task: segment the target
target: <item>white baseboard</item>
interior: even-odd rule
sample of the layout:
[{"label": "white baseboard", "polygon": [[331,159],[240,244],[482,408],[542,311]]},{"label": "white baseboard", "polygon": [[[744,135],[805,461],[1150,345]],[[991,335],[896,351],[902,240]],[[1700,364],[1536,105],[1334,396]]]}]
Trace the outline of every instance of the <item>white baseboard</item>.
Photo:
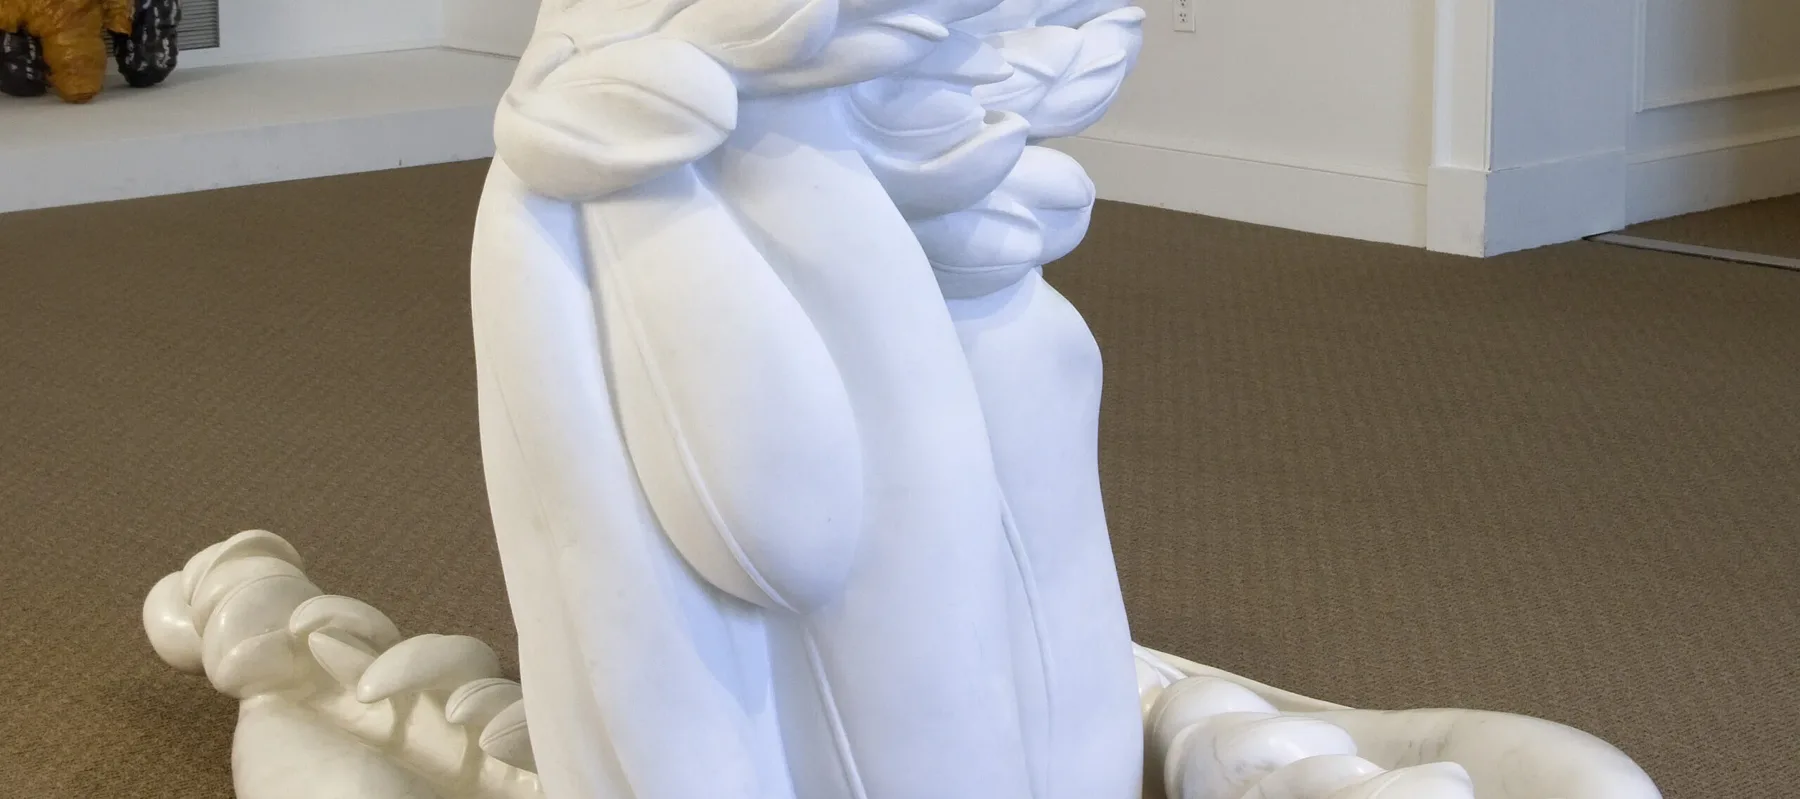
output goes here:
[{"label": "white baseboard", "polygon": [[1564,242],[1619,229],[1624,223],[1622,191],[1625,177],[1625,153],[1618,150],[1494,171],[1453,167],[1435,167],[1430,171],[1428,195],[1429,205],[1427,247],[1435,251],[1468,256],[1485,257]]},{"label": "white baseboard", "polygon": [[515,66],[508,60],[445,50],[421,50],[179,71],[165,85],[145,90],[112,88],[88,106],[66,106],[51,99],[10,101],[0,113],[0,212],[132,198],[478,158],[492,155],[492,112]]},{"label": "white baseboard", "polygon": [[1445,166],[1434,166],[1429,170],[1427,187],[1426,248],[1436,252],[1476,257],[1487,255],[1488,172],[1484,170]]},{"label": "white baseboard", "polygon": [[1051,142],[1083,163],[1104,199],[1317,233],[1412,246],[1425,246],[1426,186],[1420,183],[1093,138],[1079,137]]},{"label": "white baseboard", "polygon": [[1575,240],[1620,229],[1625,223],[1623,195],[1626,170],[1626,153],[1620,149],[1509,169],[1498,170],[1488,173],[1486,255],[1490,256]]},{"label": "white baseboard", "polygon": [[1627,169],[1627,223],[1637,223],[1800,192],[1800,128],[1636,158]]}]

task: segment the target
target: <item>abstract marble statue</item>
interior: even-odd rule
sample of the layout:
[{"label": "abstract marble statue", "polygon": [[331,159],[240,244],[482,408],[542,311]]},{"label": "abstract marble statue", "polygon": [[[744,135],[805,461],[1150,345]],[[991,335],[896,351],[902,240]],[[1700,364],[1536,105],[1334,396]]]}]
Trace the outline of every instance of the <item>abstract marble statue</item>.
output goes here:
[{"label": "abstract marble statue", "polygon": [[1657,791],[1627,758],[1601,741],[1549,722],[1467,711],[1365,712],[1306,699],[1132,645],[1107,538],[1095,456],[1101,379],[1099,350],[1080,317],[1039,273],[1082,239],[1095,190],[1075,161],[1035,142],[1081,131],[1101,116],[1136,59],[1143,11],[1109,0],[549,0],[496,119],[497,154],[479,216],[472,270],[482,438],[493,518],[520,643],[521,685],[501,678],[493,652],[469,637],[403,637],[375,608],[316,589],[285,540],[254,530],[207,549],[151,591],[144,622],[159,655],[244,701],[233,758],[239,796],[833,799],[1444,798],[1650,799]]}]

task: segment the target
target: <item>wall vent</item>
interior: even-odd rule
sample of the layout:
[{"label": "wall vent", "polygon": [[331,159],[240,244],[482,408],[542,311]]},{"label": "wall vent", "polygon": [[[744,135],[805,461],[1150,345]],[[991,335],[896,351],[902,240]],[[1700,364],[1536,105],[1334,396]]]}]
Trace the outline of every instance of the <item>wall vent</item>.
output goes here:
[{"label": "wall vent", "polygon": [[[219,5],[222,0],[181,0],[182,19],[177,28],[177,41],[181,52],[219,48],[220,42]],[[106,36],[108,57],[112,54],[111,36]]]},{"label": "wall vent", "polygon": [[178,27],[178,45],[182,51],[212,49],[220,46],[219,6],[221,0],[182,0],[182,19]]}]

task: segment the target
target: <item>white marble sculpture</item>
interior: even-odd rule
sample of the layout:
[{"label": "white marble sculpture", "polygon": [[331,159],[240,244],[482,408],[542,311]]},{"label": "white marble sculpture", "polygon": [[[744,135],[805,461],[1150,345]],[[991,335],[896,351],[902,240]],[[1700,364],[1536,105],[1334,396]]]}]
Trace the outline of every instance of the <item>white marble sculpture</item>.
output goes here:
[{"label": "white marble sculpture", "polygon": [[208,549],[152,590],[144,621],[159,654],[243,701],[233,766],[244,799],[548,796],[552,799],[1029,799],[1459,797],[1650,799],[1657,791],[1617,750],[1571,729],[1518,717],[1457,711],[1363,713],[1293,696],[1132,645],[1107,538],[1096,468],[1101,357],[1083,321],[1039,272],[1082,239],[1095,190],[1075,161],[1034,141],[1078,132],[1101,116],[1136,59],[1143,13],[1122,0],[550,0],[495,121],[498,151],[478,219],[472,278],[482,440],[493,518],[520,643],[521,685],[501,679],[493,652],[471,638],[429,635],[405,640],[377,610],[315,589],[285,540],[250,532]]}]

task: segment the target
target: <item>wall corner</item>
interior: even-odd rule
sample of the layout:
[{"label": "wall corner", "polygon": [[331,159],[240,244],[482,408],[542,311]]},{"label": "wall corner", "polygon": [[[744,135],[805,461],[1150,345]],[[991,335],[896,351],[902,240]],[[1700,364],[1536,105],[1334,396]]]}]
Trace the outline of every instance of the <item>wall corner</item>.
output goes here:
[{"label": "wall corner", "polygon": [[1487,254],[1488,172],[1482,169],[1451,166],[1433,166],[1428,173],[1426,196],[1426,248],[1431,251],[1466,256],[1481,257]]}]

